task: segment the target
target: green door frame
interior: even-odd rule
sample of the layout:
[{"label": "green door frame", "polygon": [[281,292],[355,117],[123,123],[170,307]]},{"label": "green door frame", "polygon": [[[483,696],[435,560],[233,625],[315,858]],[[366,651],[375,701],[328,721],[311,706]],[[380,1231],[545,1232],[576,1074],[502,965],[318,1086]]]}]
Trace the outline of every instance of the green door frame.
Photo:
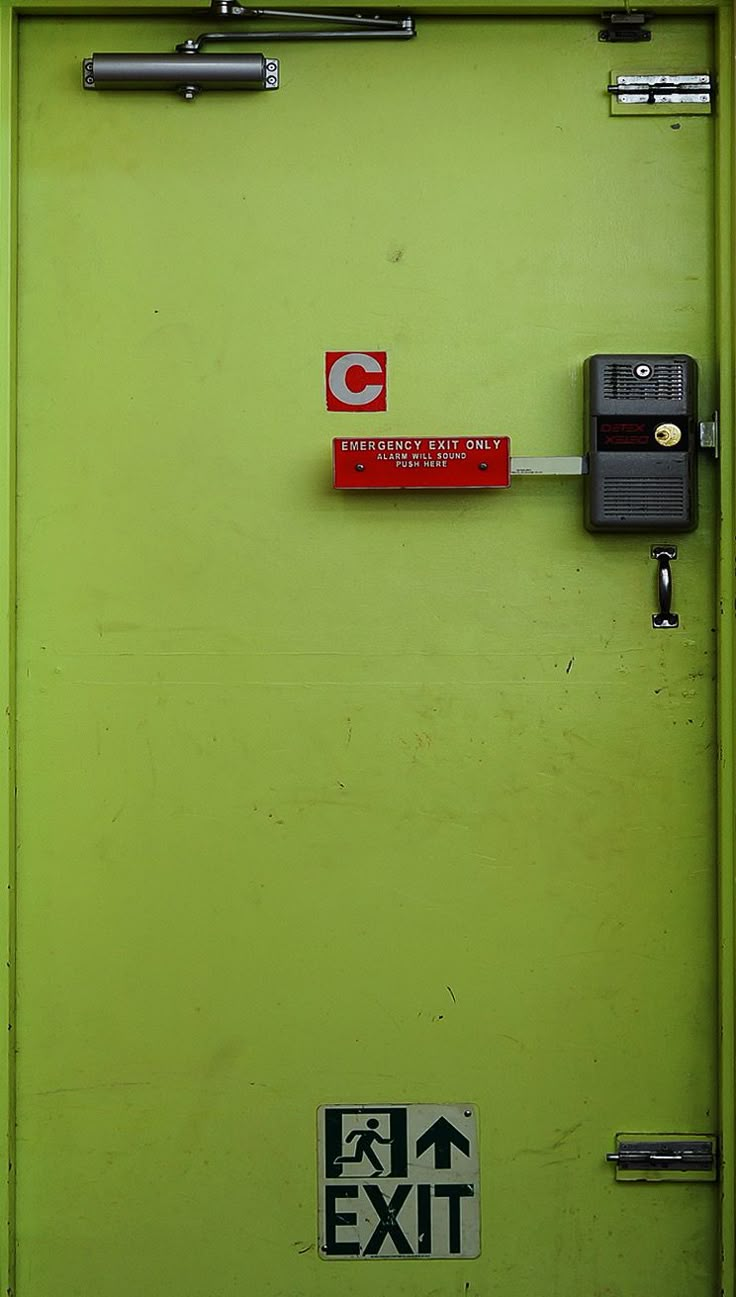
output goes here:
[{"label": "green door frame", "polygon": [[[16,363],[17,203],[17,92],[19,20],[26,16],[178,16],[191,19],[191,9],[174,0],[104,0],[78,0],[71,4],[53,0],[26,0],[22,5],[0,0],[0,230],[4,232],[0,240],[0,498],[7,515],[0,531],[7,558],[0,566],[0,605],[3,633],[0,655],[0,742],[7,757],[0,766],[0,840],[7,844],[7,885],[0,887],[0,928],[8,932],[7,957],[0,961],[0,1001],[8,1005],[8,1065],[0,1068],[0,1126],[7,1131],[8,1171],[0,1180],[0,1214],[7,1223],[7,1233],[0,1229],[0,1251],[0,1290],[14,1294],[15,1012],[16,889],[15,780]],[[720,1128],[724,1147],[721,1172],[721,1297],[736,1297],[736,914],[736,846],[734,830],[734,755],[736,732],[734,657],[736,461],[729,438],[721,448],[721,510],[718,574],[719,625],[718,632],[718,780],[720,1080]],[[733,243],[736,232],[736,188],[733,161],[736,127],[734,13],[729,0],[720,6],[703,0],[647,0],[648,11],[712,13],[715,17],[719,108],[717,119],[716,198],[717,351],[719,356],[721,421],[724,429],[732,429],[736,398],[734,357],[736,329]],[[565,14],[598,16],[601,6],[586,0],[495,0],[491,3],[424,0],[404,7],[417,15],[457,16]],[[356,4],[332,3],[330,9],[354,9]]]}]

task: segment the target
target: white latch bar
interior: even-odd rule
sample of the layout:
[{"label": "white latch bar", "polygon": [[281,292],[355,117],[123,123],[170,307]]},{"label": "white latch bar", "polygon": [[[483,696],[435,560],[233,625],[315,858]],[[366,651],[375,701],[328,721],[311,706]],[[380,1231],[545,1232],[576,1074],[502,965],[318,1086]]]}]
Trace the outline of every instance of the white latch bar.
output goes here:
[{"label": "white latch bar", "polygon": [[588,473],[588,461],[587,456],[511,456],[511,475],[542,476],[581,476]]}]

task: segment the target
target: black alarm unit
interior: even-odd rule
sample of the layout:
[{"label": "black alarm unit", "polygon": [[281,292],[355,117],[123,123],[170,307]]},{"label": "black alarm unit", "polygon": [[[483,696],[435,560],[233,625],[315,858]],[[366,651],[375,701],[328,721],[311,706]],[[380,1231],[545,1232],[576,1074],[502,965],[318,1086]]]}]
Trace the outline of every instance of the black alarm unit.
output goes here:
[{"label": "black alarm unit", "polygon": [[594,355],[585,362],[585,374],[588,469],[586,480],[585,524],[590,531],[669,532],[692,530],[697,524],[697,365],[688,355],[640,354]]}]

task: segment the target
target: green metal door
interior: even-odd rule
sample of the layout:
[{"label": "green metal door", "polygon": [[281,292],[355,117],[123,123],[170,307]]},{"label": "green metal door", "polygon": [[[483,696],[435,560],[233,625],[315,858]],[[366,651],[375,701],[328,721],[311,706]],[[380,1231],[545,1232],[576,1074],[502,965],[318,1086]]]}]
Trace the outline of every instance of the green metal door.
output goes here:
[{"label": "green metal door", "polygon": [[[339,1292],[361,1297],[711,1297],[718,1290],[717,1185],[617,1183],[605,1157],[618,1131],[717,1131],[716,822],[716,465],[702,462],[700,528],[676,539],[677,632],[653,631],[655,535],[588,535],[578,480],[523,479],[503,493],[335,493],[330,486],[331,437],[511,434],[515,455],[581,453],[583,359],[596,352],[687,352],[700,363],[702,418],[717,405],[713,116],[611,116],[609,72],[714,68],[710,17],[662,18],[651,46],[606,47],[593,16],[424,19],[412,44],[283,46],[280,91],[257,95],[83,94],[79,61],[94,50],[168,50],[207,19],[27,18],[21,21],[19,125],[17,1297],[324,1297]],[[478,1260],[426,1260],[326,1263],[316,1248],[316,1111],[319,1104],[474,1102],[480,1111],[482,1251]],[[325,351],[388,351],[388,412],[356,415],[324,409]]]}]

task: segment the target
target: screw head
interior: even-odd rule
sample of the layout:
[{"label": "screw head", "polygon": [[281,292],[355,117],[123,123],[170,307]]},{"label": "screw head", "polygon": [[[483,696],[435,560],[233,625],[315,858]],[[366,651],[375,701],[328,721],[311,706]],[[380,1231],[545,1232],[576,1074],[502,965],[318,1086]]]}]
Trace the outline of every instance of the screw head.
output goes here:
[{"label": "screw head", "polygon": [[489,465],[485,462],[480,462],[482,463],[479,463],[478,467],[480,471],[487,471]]},{"label": "screw head", "polygon": [[652,366],[646,363],[640,363],[635,366],[634,372],[636,377],[640,379],[649,379],[652,375]]},{"label": "screw head", "polygon": [[355,467],[355,471],[358,472],[363,472],[365,466],[362,464],[356,464]]}]

